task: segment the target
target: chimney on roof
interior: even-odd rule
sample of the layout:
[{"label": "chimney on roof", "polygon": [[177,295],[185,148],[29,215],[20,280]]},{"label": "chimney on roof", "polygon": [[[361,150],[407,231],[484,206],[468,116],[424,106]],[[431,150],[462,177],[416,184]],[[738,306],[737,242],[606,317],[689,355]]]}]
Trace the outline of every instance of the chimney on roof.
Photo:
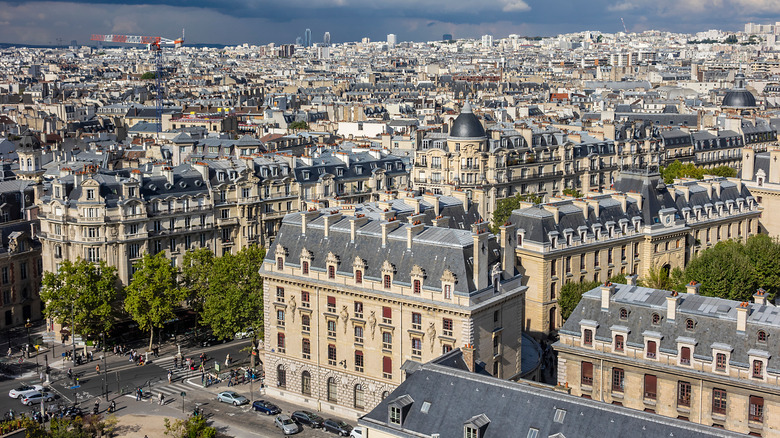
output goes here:
[{"label": "chimney on roof", "polygon": [[404,202],[409,205],[413,208],[413,215],[417,215],[421,213],[421,205],[420,198],[414,197],[408,197],[404,199]]},{"label": "chimney on roof", "polygon": [[351,243],[355,241],[357,229],[368,221],[368,218],[364,215],[360,214],[356,214],[355,216],[349,218],[350,224],[350,229]]},{"label": "chimney on roof", "polygon": [[473,279],[476,289],[479,290],[486,288],[488,285],[488,246],[487,248],[489,234],[486,230],[479,227],[477,224],[472,225],[473,249]]},{"label": "chimney on roof", "polygon": [[388,220],[387,222],[383,222],[380,224],[382,241],[381,240],[382,248],[384,248],[387,246],[388,238],[388,234],[400,226],[400,222],[393,217]]},{"label": "chimney on roof", "polygon": [[409,251],[412,247],[413,237],[423,231],[424,225],[421,220],[415,220],[414,222],[410,222],[406,227],[407,233],[407,248]]},{"label": "chimney on roof", "polygon": [[556,225],[558,224],[560,219],[560,215],[559,208],[556,206],[548,204],[543,204],[543,208],[549,212],[553,214]]},{"label": "chimney on roof", "polygon": [[428,203],[432,204],[434,211],[434,215],[438,217],[441,213],[440,212],[440,208],[439,197],[429,192],[427,192],[423,194],[423,200]]},{"label": "chimney on roof", "polygon": [[767,304],[766,293],[766,292],[763,288],[759,288],[753,296],[754,300],[755,303],[762,306]]},{"label": "chimney on roof", "polygon": [[307,224],[315,219],[319,216],[319,211],[315,209],[310,210],[301,212],[301,234],[305,236],[307,229]]},{"label": "chimney on roof", "polygon": [[780,183],[780,163],[778,163],[778,159],[780,159],[780,148],[770,148],[769,173],[768,178],[770,183]]},{"label": "chimney on roof", "polygon": [[328,214],[324,215],[324,237],[327,238],[329,237],[329,230],[332,224],[339,220],[343,216],[339,210],[333,210]]},{"label": "chimney on roof", "polygon": [[611,296],[615,293],[616,289],[613,283],[610,282],[606,282],[600,286],[601,294],[601,311],[609,311]]},{"label": "chimney on roof", "polygon": [[637,284],[637,276],[635,273],[634,275],[630,275],[626,276],[626,284],[629,286],[636,286]]},{"label": "chimney on roof", "polygon": [[166,179],[169,184],[174,184],[174,172],[172,167],[168,166],[164,166],[162,170],[162,172]]},{"label": "chimney on roof", "polygon": [[475,372],[475,347],[471,344],[467,344],[461,348],[462,356],[464,362],[469,372]]},{"label": "chimney on roof", "polygon": [[690,202],[690,187],[685,184],[680,184],[675,186],[676,189],[682,192],[685,198],[686,203]]},{"label": "chimney on roof", "polygon": [[695,281],[692,281],[686,285],[686,290],[688,294],[690,294],[697,295],[700,287],[700,284]]},{"label": "chimney on roof", "polygon": [[741,302],[737,308],[737,333],[744,333],[746,330],[746,326],[749,309],[749,305],[750,306],[748,302]]},{"label": "chimney on roof", "polygon": [[503,272],[510,277],[514,276],[515,272],[516,254],[515,250],[517,241],[517,235],[514,224],[507,222],[500,227],[501,259]]},{"label": "chimney on roof", "polygon": [[666,298],[667,304],[667,321],[675,321],[678,302],[679,300],[679,296],[677,292],[673,290]]}]

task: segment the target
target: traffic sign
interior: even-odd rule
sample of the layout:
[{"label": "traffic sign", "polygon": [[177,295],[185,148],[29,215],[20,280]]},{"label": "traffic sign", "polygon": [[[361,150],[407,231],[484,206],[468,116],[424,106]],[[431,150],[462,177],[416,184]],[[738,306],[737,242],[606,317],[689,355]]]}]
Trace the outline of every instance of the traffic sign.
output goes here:
[{"label": "traffic sign", "polygon": [[83,340],[81,335],[74,335],[74,342],[79,343],[81,343]]},{"label": "traffic sign", "polygon": [[181,397],[185,397],[186,396],[186,392],[184,391],[183,390],[180,394]]},{"label": "traffic sign", "polygon": [[81,385],[77,385],[70,387],[70,389],[76,389],[81,387]]}]

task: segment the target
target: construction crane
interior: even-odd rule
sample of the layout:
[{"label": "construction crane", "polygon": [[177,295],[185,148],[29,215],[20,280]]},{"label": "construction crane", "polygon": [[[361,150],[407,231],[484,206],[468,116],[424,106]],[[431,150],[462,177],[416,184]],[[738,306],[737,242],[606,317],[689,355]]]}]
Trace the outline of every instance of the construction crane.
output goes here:
[{"label": "construction crane", "polygon": [[628,34],[628,32],[624,21],[622,17],[621,18],[621,22],[625,33]]},{"label": "construction crane", "polygon": [[156,68],[155,80],[156,92],[155,98],[156,114],[156,130],[158,139],[161,131],[162,123],[163,101],[164,92],[163,75],[162,45],[170,46],[171,45],[177,48],[183,46],[184,42],[184,29],[182,29],[182,37],[173,40],[157,36],[108,35],[93,34],[90,39],[94,41],[135,44],[145,44],[149,50],[154,52]]}]

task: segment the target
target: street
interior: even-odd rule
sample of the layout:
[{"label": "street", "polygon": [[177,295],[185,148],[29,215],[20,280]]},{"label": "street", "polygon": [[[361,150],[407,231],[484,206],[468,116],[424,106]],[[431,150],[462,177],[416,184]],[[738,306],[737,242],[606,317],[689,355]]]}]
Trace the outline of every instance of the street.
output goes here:
[{"label": "street", "polygon": [[[229,436],[247,436],[274,437],[283,435],[274,424],[274,417],[254,412],[249,405],[237,407],[216,401],[216,393],[229,389],[235,391],[251,400],[250,384],[242,384],[229,388],[223,383],[204,388],[198,371],[175,370],[171,384],[167,379],[167,372],[174,367],[173,359],[178,349],[169,343],[161,348],[159,358],[150,357],[150,362],[144,366],[135,365],[126,354],[121,356],[108,352],[105,359],[106,367],[101,359],[102,352],[95,352],[92,361],[73,369],[74,379],[68,379],[67,370],[72,367],[72,361],[63,362],[61,357],[52,360],[50,352],[40,353],[37,358],[40,365],[39,370],[43,370],[43,355],[48,354],[52,368],[50,389],[57,397],[53,404],[69,405],[77,402],[85,412],[91,412],[96,399],[100,399],[100,412],[105,415],[110,401],[115,399],[117,406],[116,416],[132,414],[165,416],[171,418],[185,418],[198,405],[216,429]],[[225,357],[229,353],[235,366],[245,366],[249,364],[248,348],[251,342],[247,340],[232,340],[227,343],[210,347],[182,349],[183,356],[197,360],[202,352],[209,358],[206,363],[208,369],[213,370],[215,360],[224,366]],[[14,379],[5,377],[0,383],[0,413],[40,410],[40,404],[33,407],[22,406],[19,401],[8,397],[8,391],[25,383],[40,384],[40,378],[36,371],[36,357],[32,357],[21,364],[23,375]],[[254,399],[265,399],[277,404],[287,415],[300,408],[282,400],[264,397],[259,381],[254,383]],[[335,435],[306,428],[296,436],[307,437],[331,437]],[[135,390],[142,386],[144,397],[142,401],[136,401]],[[159,394],[164,394],[164,406],[159,404]],[[96,373],[95,366],[100,363],[100,374]],[[64,349],[60,347],[54,350],[59,355]],[[79,385],[73,385],[77,377]],[[107,389],[108,399],[103,395]]]}]

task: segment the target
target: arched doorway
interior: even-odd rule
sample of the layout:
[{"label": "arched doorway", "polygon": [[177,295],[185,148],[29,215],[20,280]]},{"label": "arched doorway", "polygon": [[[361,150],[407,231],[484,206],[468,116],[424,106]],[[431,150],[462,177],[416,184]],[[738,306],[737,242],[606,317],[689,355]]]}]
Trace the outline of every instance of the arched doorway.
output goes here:
[{"label": "arched doorway", "polygon": [[277,368],[277,379],[278,387],[285,388],[286,386],[286,370],[284,369],[284,365],[279,364]]},{"label": "arched doorway", "polygon": [[554,306],[550,308],[549,313],[549,331],[551,332],[556,330],[557,328],[557,310]]}]

